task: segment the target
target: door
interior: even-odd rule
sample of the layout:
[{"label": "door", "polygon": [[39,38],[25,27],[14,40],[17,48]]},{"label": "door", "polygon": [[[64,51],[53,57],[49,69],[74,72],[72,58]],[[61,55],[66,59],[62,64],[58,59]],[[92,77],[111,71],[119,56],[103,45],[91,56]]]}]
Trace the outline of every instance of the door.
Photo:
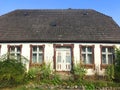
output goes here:
[{"label": "door", "polygon": [[63,48],[56,48],[56,70],[59,71],[71,71],[71,48],[65,48],[61,47]]}]

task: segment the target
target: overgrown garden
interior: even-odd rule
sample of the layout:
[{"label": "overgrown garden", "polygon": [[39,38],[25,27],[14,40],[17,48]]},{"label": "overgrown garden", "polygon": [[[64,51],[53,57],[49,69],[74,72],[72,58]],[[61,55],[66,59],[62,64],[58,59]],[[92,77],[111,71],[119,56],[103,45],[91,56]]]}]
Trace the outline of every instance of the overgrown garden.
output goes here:
[{"label": "overgrown garden", "polygon": [[[106,68],[105,73],[105,78],[102,78],[102,79],[95,75],[94,78],[90,79],[86,78],[85,74],[87,73],[86,69],[82,63],[78,64],[75,66],[73,68],[71,76],[66,79],[62,79],[61,77],[58,73],[54,72],[50,69],[50,64],[45,64],[45,63],[41,66],[31,67],[27,73],[26,70],[25,66],[22,62],[22,57],[21,60],[18,60],[14,58],[9,58],[7,54],[4,58],[5,59],[1,58],[0,61],[0,87],[1,89],[8,88],[15,88],[17,89],[16,90],[22,90],[20,89],[26,90],[24,89],[35,90],[42,90],[46,89],[47,90],[51,89],[55,90],[58,89],[58,90],[62,88],[67,88],[67,89],[71,88],[75,89],[80,88],[88,90],[95,90],[95,88],[110,87],[120,87],[120,77],[119,79],[120,73],[120,49],[117,48],[115,54],[115,61],[113,65],[110,65]],[[18,87],[19,87],[18,89],[16,88]],[[99,78],[96,78],[97,77]]]}]

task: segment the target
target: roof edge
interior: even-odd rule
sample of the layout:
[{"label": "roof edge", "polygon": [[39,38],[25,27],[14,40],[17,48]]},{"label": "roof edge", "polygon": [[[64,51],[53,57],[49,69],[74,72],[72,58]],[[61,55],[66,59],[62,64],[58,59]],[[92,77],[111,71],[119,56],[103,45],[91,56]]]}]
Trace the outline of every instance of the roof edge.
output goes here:
[{"label": "roof edge", "polygon": [[0,43],[116,43],[116,44],[120,43],[120,41],[0,41]]}]

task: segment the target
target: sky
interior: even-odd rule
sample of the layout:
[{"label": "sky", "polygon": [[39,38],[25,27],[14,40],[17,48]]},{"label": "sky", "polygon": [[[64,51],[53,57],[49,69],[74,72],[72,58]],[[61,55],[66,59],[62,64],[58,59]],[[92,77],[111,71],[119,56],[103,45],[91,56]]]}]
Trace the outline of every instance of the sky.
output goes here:
[{"label": "sky", "polygon": [[69,9],[67,8],[76,9],[93,9],[102,13],[106,15],[111,16],[116,23],[120,26],[120,0],[0,0],[0,15],[2,15],[8,13],[17,9]]}]

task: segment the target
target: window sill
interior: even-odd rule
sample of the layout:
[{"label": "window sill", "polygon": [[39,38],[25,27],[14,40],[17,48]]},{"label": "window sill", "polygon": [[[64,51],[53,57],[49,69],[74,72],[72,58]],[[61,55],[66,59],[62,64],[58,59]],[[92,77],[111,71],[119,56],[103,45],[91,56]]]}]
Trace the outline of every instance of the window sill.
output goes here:
[{"label": "window sill", "polygon": [[85,64],[85,66],[84,64],[85,68],[90,69],[95,69],[95,64]]},{"label": "window sill", "polygon": [[105,69],[110,65],[112,64],[101,64],[101,70],[104,69]]},{"label": "window sill", "polygon": [[43,64],[44,63],[40,64],[38,63],[33,63],[29,66],[31,67],[42,66]]}]

